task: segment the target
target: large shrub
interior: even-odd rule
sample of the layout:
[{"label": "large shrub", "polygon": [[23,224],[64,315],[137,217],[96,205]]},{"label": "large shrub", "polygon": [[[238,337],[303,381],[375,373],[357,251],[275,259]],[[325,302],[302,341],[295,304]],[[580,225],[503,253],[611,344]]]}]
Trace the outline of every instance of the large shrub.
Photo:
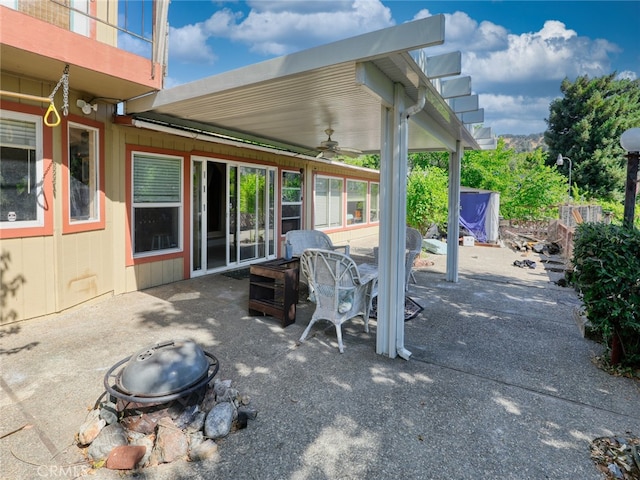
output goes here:
[{"label": "large shrub", "polygon": [[407,224],[423,233],[434,223],[442,230],[446,230],[448,214],[448,176],[445,170],[438,167],[432,166],[425,169],[416,166],[409,175],[407,186]]},{"label": "large shrub", "polygon": [[598,223],[585,223],[577,226],[572,260],[574,267],[574,282],[583,299],[587,316],[596,334],[599,334],[610,348],[611,364],[622,363],[629,366],[640,366],[640,230]]}]

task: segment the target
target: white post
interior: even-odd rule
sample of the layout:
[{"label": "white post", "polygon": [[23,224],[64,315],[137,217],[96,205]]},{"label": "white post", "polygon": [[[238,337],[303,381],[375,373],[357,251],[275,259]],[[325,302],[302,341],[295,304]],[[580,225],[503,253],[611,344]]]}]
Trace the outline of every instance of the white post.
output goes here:
[{"label": "white post", "polygon": [[458,283],[458,249],[460,209],[460,183],[461,161],[463,153],[460,140],[456,141],[456,151],[450,153],[449,166],[449,186],[448,209],[447,248],[447,258],[446,281]]},{"label": "white post", "polygon": [[404,262],[406,239],[406,188],[407,166],[407,122],[402,120],[401,115],[404,110],[404,92],[401,84],[395,84],[394,89],[394,106],[390,109],[383,107],[381,131],[381,159],[380,180],[381,210],[379,234],[378,293],[377,343],[376,352],[394,358],[399,354],[405,359],[411,354],[404,349]]}]

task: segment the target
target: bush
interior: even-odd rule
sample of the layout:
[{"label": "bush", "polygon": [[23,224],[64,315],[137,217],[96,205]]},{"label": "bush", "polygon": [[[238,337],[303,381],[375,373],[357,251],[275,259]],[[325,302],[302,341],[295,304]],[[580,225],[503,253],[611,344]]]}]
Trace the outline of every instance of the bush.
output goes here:
[{"label": "bush", "polygon": [[417,167],[413,169],[408,178],[407,191],[407,225],[417,229],[424,234],[431,225],[435,223],[442,230],[446,230],[448,215],[448,176],[445,170],[438,167],[432,166],[427,169]]},{"label": "bush", "polygon": [[576,287],[582,296],[588,319],[592,324],[594,332],[601,337],[609,347],[610,360],[613,365],[621,364],[632,367],[640,364],[640,230],[598,223],[583,223],[576,228],[572,261],[575,269],[573,279]]}]

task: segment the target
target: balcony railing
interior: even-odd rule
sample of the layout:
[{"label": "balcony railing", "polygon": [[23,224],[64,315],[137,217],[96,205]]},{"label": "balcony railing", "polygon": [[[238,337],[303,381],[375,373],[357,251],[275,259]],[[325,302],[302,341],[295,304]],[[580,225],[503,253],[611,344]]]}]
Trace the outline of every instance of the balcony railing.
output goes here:
[{"label": "balcony railing", "polygon": [[[98,1],[84,0],[3,0],[2,4],[33,17],[69,31],[74,32],[154,61],[154,45],[156,30],[154,20],[159,17],[153,13],[159,2],[155,0],[102,0]],[[162,64],[163,55],[156,56]],[[164,13],[164,23],[166,26],[166,13]]]}]

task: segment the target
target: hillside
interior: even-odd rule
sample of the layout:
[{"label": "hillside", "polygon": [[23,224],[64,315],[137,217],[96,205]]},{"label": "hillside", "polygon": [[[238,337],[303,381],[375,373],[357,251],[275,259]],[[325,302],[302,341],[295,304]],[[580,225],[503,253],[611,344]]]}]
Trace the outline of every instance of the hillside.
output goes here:
[{"label": "hillside", "polygon": [[500,135],[500,137],[504,139],[505,144],[507,148],[512,149],[517,153],[528,152],[536,150],[537,148],[541,148],[546,151],[548,148],[544,141],[544,133],[537,133],[539,134],[519,135],[514,135],[508,134]]}]

